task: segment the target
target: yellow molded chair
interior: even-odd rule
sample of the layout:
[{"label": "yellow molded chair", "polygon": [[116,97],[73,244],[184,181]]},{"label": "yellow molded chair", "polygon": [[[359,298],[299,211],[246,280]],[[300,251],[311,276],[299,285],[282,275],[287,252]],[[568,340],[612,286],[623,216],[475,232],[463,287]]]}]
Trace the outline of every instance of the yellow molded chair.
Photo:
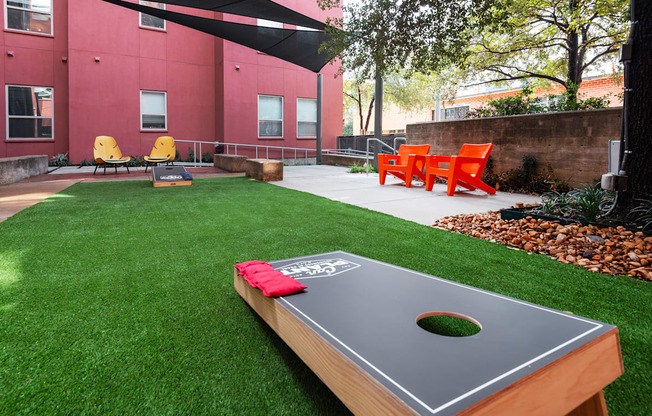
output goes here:
[{"label": "yellow molded chair", "polygon": [[129,174],[129,170],[127,164],[131,159],[129,156],[123,157],[117,144],[114,138],[110,136],[97,136],[94,145],[94,159],[97,164],[94,173],[95,174],[100,165],[104,165],[104,174],[106,174],[106,166],[114,166],[116,174],[117,172],[117,167],[123,164]]},{"label": "yellow molded chair", "polygon": [[176,149],[173,137],[169,136],[162,136],[157,139],[149,156],[145,156],[146,166],[145,173],[150,165],[156,166],[160,163],[173,164],[176,154]]}]

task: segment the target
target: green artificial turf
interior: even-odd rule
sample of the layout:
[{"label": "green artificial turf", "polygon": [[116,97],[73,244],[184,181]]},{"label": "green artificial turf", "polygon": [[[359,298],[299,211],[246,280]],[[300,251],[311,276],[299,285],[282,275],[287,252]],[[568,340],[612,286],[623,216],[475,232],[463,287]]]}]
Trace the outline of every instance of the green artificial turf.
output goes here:
[{"label": "green artificial turf", "polygon": [[619,326],[626,373],[605,390],[611,415],[645,415],[652,409],[652,346],[651,303],[652,285],[625,277],[609,277],[485,241],[427,227],[382,214],[244,178],[198,179],[192,187],[153,188],[147,181],[80,183],[0,223],[0,415],[106,414],[124,415],[193,414],[271,415],[346,414],[346,408],[241,299],[232,287],[233,263],[255,259],[268,261],[336,250],[343,250]]}]

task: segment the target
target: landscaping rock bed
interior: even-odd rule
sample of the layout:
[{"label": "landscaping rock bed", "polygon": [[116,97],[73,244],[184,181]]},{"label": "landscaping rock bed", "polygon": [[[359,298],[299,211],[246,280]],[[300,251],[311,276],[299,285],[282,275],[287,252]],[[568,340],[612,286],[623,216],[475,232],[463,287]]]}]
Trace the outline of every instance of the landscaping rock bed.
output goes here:
[{"label": "landscaping rock bed", "polygon": [[562,225],[558,222],[528,217],[520,219],[502,220],[498,212],[489,212],[484,214],[460,215],[442,218],[432,226],[495,242],[527,251],[546,255],[561,262],[579,265],[593,272],[611,275],[627,275],[644,280],[652,281],[652,236],[647,236],[643,233],[630,231],[622,227],[602,227],[578,224]]}]

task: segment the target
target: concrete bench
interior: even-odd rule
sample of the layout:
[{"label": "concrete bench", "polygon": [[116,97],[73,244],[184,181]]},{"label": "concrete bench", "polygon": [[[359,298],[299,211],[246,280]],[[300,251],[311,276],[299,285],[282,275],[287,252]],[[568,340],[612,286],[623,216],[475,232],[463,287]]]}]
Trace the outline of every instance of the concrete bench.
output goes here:
[{"label": "concrete bench", "polygon": [[283,180],[283,163],[279,161],[267,159],[247,159],[245,163],[246,171],[246,176],[257,180],[266,181],[279,181]]},{"label": "concrete bench", "polygon": [[34,176],[44,174],[48,172],[48,155],[36,155],[34,156],[25,156],[4,158],[0,158],[0,185],[4,185],[16,182]]},{"label": "concrete bench", "polygon": [[220,154],[214,154],[214,167],[230,172],[245,172],[245,162],[248,158],[245,156],[234,155]]}]

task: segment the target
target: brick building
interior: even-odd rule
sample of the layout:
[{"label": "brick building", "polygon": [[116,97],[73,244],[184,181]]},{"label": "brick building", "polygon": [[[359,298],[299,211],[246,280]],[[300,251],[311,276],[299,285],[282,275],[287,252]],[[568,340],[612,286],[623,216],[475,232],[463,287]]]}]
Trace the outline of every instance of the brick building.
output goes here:
[{"label": "brick building", "polygon": [[[66,153],[73,162],[92,159],[94,138],[99,135],[114,135],[124,155],[148,155],[157,137],[166,134],[182,140],[196,140],[307,148],[315,149],[317,75],[310,71],[265,54],[207,34],[98,0],[5,0],[1,18],[4,30],[0,34],[3,56],[0,60],[1,98],[6,113],[0,120],[0,157]],[[334,76],[338,69],[335,64],[323,67],[323,148],[333,147],[342,130],[342,78]],[[202,10],[142,1],[139,3],[207,18],[251,25],[296,29],[292,25]],[[332,13],[341,15],[341,10],[322,11],[314,1],[278,0],[278,3],[323,22]],[[186,144],[176,146],[183,154],[188,150]]]},{"label": "brick building", "polygon": [[[492,100],[517,95],[522,88],[494,87],[489,83],[460,91],[456,99],[448,102],[442,102],[439,111],[439,121],[464,118],[467,111],[477,108]],[[614,76],[601,76],[587,77],[581,84],[579,92],[581,98],[598,97],[608,96],[610,102],[608,107],[615,107],[622,106],[622,75]],[[436,120],[436,109],[432,108],[418,112],[406,112],[399,109],[389,103],[385,103],[383,114],[383,134],[390,134],[394,133],[399,134],[405,133],[406,125],[413,123]],[[534,95],[545,101],[549,95],[560,95],[565,89],[555,83],[549,90],[538,89]],[[356,114],[354,120],[354,134],[358,134],[359,121]],[[373,113],[369,125],[373,129]]]}]

